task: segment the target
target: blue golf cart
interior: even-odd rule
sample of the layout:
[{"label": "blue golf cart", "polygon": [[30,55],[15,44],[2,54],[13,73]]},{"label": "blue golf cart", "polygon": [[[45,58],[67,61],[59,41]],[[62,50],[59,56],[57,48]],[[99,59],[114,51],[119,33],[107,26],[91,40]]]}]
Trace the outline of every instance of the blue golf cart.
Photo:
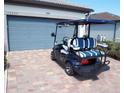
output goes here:
[{"label": "blue golf cart", "polygon": [[[76,74],[83,75],[95,75],[103,65],[107,65],[111,62],[108,60],[107,59],[107,51],[108,45],[104,43],[102,44],[97,43],[97,40],[94,38],[90,37],[90,30],[91,24],[113,24],[114,22],[110,20],[106,20],[90,19],[82,19],[80,20],[65,20],[64,22],[60,22],[56,24],[56,29],[55,33],[51,33],[51,36],[54,37],[54,46],[51,53],[51,59],[55,61],[64,67],[65,72],[70,76],[72,76]],[[79,25],[85,26],[84,25],[88,28],[88,34],[82,37],[80,37],[78,36],[79,30]],[[73,33],[71,37],[70,34],[66,34],[67,28],[65,32],[64,31],[63,27],[65,28],[71,27],[72,32],[71,30],[70,32]],[[63,32],[65,36],[62,36]],[[59,31],[57,31],[61,29],[63,30]],[[60,37],[62,37],[62,38],[60,40]],[[58,40],[59,37],[60,42]],[[73,26],[73,30],[72,28]],[[58,33],[62,33],[60,34]],[[61,35],[59,36],[57,35]]]}]

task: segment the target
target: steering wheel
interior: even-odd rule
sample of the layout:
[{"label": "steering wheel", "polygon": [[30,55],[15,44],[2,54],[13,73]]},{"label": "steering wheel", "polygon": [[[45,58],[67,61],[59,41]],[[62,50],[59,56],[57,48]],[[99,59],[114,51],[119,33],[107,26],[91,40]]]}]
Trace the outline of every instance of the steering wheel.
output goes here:
[{"label": "steering wheel", "polygon": [[64,37],[63,38],[63,44],[66,45],[67,45],[67,43],[69,39],[70,38],[66,36]]}]

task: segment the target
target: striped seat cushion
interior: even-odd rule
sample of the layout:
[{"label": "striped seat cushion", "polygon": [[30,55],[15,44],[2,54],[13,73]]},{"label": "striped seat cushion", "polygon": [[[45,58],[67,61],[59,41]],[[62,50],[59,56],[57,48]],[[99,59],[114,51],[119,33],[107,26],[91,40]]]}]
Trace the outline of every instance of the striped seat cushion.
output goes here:
[{"label": "striped seat cushion", "polygon": [[74,50],[80,50],[85,48],[85,40],[82,38],[77,38],[73,40],[72,47]]},{"label": "striped seat cushion", "polygon": [[90,50],[88,51],[80,51],[76,52],[77,55],[83,58],[98,57],[100,57],[105,55],[106,54],[102,51],[96,50]]},{"label": "striped seat cushion", "polygon": [[80,50],[82,50],[86,48],[90,49],[89,48],[91,49],[96,47],[97,43],[95,38],[85,38],[87,39],[81,38],[78,38],[74,39],[72,44],[74,49],[77,48]]},{"label": "striped seat cushion", "polygon": [[[73,49],[75,50],[79,50],[76,52],[77,55],[83,58],[97,57],[100,57],[105,55],[106,54],[102,51],[96,50],[93,49],[96,48],[97,43],[95,38],[84,38],[86,39],[82,38],[77,38],[73,40],[73,44],[71,45],[73,45]],[[84,52],[84,49],[88,49],[86,50]]]},{"label": "striped seat cushion", "polygon": [[85,47],[88,48],[93,49],[91,48],[96,48],[97,42],[95,38],[87,38],[85,42]]}]

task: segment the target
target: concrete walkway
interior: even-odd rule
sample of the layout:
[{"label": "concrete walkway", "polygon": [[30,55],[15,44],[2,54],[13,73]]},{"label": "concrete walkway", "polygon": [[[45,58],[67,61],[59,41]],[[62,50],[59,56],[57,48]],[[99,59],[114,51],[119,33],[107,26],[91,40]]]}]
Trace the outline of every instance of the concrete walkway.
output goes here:
[{"label": "concrete walkway", "polygon": [[110,58],[109,59],[111,62],[109,66],[110,66],[110,70],[100,73],[97,78],[92,78],[88,79],[78,76],[72,77],[68,76],[60,66],[50,59],[50,51],[52,50],[35,50],[33,51],[29,51],[13,52],[9,52],[8,55],[8,62],[10,63],[10,67],[8,70],[8,76],[7,93],[118,93],[120,92],[119,87],[120,89],[120,62]]}]

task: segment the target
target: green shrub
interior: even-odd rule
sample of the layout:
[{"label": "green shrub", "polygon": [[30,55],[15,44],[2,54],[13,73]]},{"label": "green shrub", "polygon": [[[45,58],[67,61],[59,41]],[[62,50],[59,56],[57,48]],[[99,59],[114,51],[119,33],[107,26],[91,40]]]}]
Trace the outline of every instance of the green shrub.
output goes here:
[{"label": "green shrub", "polygon": [[104,43],[108,44],[108,56],[109,56],[115,59],[120,60],[120,43],[118,42],[108,41],[104,41]]},{"label": "green shrub", "polygon": [[4,69],[5,71],[7,67],[7,63],[6,52],[4,52]]}]

